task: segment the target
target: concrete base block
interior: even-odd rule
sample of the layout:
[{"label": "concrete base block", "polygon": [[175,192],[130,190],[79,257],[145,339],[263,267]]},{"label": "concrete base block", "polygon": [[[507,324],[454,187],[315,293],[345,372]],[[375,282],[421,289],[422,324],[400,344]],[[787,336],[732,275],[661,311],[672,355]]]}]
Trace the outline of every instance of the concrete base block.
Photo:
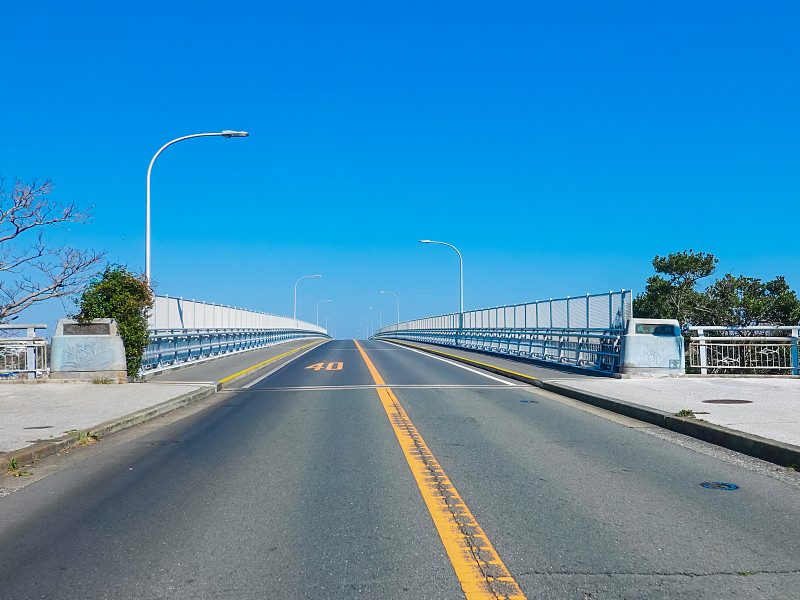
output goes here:
[{"label": "concrete base block", "polygon": [[111,380],[115,383],[121,384],[128,382],[127,371],[118,371],[104,370],[102,371],[61,371],[51,372],[49,376],[50,380],[71,381],[94,381],[98,380],[104,382]]}]

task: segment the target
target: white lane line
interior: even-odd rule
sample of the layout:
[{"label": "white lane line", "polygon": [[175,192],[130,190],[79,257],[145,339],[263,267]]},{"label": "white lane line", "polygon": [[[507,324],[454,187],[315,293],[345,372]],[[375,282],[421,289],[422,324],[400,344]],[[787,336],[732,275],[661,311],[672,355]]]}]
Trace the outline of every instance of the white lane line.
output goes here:
[{"label": "white lane line", "polygon": [[[418,350],[407,346],[399,346],[405,349],[418,353],[427,357],[436,359],[471,372],[504,384],[510,386],[518,387],[520,385],[488,374],[485,372],[469,367],[461,363]],[[390,342],[383,342],[388,344]]]}]

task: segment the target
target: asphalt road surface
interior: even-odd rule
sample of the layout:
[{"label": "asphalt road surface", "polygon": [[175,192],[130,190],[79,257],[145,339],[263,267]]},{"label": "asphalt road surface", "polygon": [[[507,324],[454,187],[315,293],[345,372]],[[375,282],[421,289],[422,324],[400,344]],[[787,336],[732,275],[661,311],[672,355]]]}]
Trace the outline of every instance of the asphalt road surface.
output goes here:
[{"label": "asphalt road surface", "polygon": [[[799,598],[800,590],[800,487],[650,435],[626,419],[602,418],[533,388],[382,341],[338,341],[326,342],[264,378],[254,376],[204,410],[124,443],[99,442],[93,454],[0,500],[0,599],[338,599],[342,598],[471,599],[497,598],[588,599]],[[734,484],[738,489],[701,486],[704,482]]]}]

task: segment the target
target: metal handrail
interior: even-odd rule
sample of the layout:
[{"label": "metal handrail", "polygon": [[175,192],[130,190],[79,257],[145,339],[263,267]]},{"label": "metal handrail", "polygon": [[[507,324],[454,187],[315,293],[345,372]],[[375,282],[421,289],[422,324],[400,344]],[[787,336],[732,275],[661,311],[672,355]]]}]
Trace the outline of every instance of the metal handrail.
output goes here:
[{"label": "metal handrail", "polygon": [[[794,375],[800,375],[800,351],[798,351],[798,337],[800,337],[800,326],[749,326],[735,327],[713,326],[693,326],[688,329],[700,335],[690,337],[689,356],[689,367],[699,368],[701,374],[708,374],[710,368],[718,373],[730,371],[737,372],[747,371],[763,374],[769,374],[789,372]],[[754,331],[769,332],[786,331],[789,335],[784,336],[749,336],[736,334]],[[717,332],[723,331],[732,334],[725,336],[704,336],[706,330]]]},{"label": "metal handrail", "polygon": [[330,337],[325,333],[313,330],[297,329],[255,329],[251,328],[235,329],[230,328],[218,329],[202,328],[204,329],[171,329],[151,330],[150,342],[144,353],[141,374],[151,374],[178,366],[184,363],[198,363],[222,356],[267,347],[290,340],[315,337]]},{"label": "metal handrail", "polygon": [[619,367],[620,340],[623,330],[614,328],[549,329],[545,328],[485,328],[463,329],[454,328],[410,329],[388,331],[384,329],[372,336],[376,339],[405,339],[508,355],[540,361],[551,362],[601,372],[616,372]]}]

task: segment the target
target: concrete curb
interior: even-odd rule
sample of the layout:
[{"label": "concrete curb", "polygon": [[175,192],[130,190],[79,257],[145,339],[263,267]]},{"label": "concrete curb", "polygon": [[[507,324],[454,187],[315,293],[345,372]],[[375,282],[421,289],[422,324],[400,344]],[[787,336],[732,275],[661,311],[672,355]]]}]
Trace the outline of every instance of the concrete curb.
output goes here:
[{"label": "concrete curb", "polygon": [[553,383],[498,367],[440,351],[401,342],[390,340],[394,343],[441,356],[519,381],[533,385],[542,389],[673,431],[763,460],[787,467],[800,468],[800,447],[691,418],[681,417],[656,409],[576,389],[560,383]]},{"label": "concrete curb", "polygon": [[28,465],[38,460],[81,445],[81,438],[92,436],[102,437],[149,420],[181,407],[191,404],[216,393],[220,389],[218,385],[206,385],[201,388],[155,405],[105,422],[88,429],[75,433],[67,434],[52,440],[42,441],[24,448],[0,454],[0,460],[4,461],[3,469],[12,458],[16,460],[19,466]]}]

